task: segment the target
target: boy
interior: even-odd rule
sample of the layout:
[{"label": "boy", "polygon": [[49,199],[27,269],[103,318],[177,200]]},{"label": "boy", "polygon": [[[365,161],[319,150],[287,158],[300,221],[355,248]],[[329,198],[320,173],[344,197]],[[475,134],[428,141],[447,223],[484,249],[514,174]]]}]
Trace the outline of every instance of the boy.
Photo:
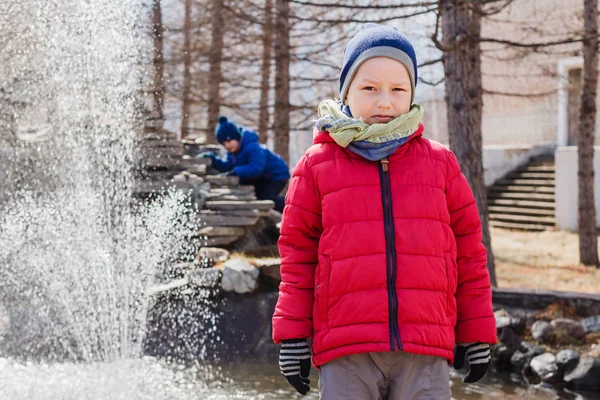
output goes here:
[{"label": "boy", "polygon": [[340,80],[340,102],[326,100],[320,104],[314,142],[295,168],[288,192],[279,241],[282,280],[273,320],[273,340],[281,344],[280,365],[282,373],[298,392],[305,394],[309,389],[310,355],[314,365],[320,369],[319,390],[323,400],[354,399],[450,399],[448,364],[456,358],[455,367],[461,367],[466,356],[470,366],[465,382],[477,382],[485,373],[490,360],[489,344],[496,343],[496,327],[492,310],[490,281],[486,265],[486,251],[481,242],[481,225],[474,197],[453,153],[438,143],[423,138],[422,107],[413,103],[417,76],[417,64],[413,45],[395,29],[368,23],[346,44]]},{"label": "boy", "polygon": [[241,184],[250,184],[254,186],[257,200],[271,200],[275,202],[275,209],[283,213],[284,203],[284,197],[279,195],[286,185],[290,177],[289,168],[283,159],[278,155],[259,143],[258,134],[250,130],[239,127],[222,115],[215,130],[217,141],[227,149],[228,153],[226,159],[218,158],[211,152],[199,154],[200,157],[208,157],[212,159],[212,166],[222,172],[230,172],[227,174],[239,176]]}]

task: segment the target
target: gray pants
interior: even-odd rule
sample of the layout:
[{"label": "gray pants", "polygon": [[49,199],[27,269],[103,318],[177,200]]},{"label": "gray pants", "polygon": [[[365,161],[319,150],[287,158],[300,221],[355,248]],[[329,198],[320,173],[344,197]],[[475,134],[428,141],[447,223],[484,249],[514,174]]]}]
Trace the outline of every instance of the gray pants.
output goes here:
[{"label": "gray pants", "polygon": [[443,400],[451,398],[449,380],[449,369],[447,360],[439,357],[420,355],[402,352],[384,352],[380,353],[364,353],[339,358],[321,366],[319,380],[320,400]]}]

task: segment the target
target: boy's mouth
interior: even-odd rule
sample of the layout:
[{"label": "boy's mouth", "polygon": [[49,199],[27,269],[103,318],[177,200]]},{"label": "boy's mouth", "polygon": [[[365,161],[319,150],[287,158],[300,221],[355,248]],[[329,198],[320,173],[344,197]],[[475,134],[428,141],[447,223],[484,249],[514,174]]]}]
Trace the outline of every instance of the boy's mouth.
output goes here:
[{"label": "boy's mouth", "polygon": [[379,122],[388,122],[394,119],[394,117],[386,115],[375,115],[371,118]]}]

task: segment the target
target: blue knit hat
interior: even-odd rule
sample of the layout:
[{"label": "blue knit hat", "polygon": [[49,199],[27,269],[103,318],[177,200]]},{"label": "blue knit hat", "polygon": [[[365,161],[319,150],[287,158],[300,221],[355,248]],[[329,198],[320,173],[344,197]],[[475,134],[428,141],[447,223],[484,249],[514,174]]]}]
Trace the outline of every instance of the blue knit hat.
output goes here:
[{"label": "blue knit hat", "polygon": [[215,132],[217,140],[220,144],[224,143],[225,141],[234,140],[241,141],[241,129],[236,126],[233,122],[228,121],[227,117],[223,116],[220,116],[218,122]]},{"label": "blue knit hat", "polygon": [[360,66],[368,59],[376,57],[386,57],[399,61],[407,68],[411,81],[412,92],[411,97],[411,105],[414,98],[414,93],[417,80],[417,63],[415,51],[411,43],[404,35],[394,28],[388,27],[373,23],[367,23],[361,27],[359,31],[346,45],[344,49],[344,59],[339,81],[340,99],[343,103],[346,96],[351,82]]}]

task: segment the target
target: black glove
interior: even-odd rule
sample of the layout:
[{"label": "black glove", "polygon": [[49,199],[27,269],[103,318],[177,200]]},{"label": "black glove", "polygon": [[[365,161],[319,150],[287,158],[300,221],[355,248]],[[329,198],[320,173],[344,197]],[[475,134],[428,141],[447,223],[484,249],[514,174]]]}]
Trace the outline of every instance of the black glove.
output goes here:
[{"label": "black glove", "polygon": [[280,370],[282,374],[287,380],[296,390],[300,394],[305,395],[310,391],[310,380],[308,379],[311,367],[311,355],[309,345],[307,339],[282,340],[282,346],[280,350],[279,361]]},{"label": "black glove", "polygon": [[467,358],[470,367],[470,371],[462,381],[466,383],[473,383],[479,381],[485,374],[488,368],[491,358],[490,348],[489,344],[481,343],[467,343],[463,344],[456,345],[454,367],[456,370],[460,370],[463,366],[465,358]]}]

